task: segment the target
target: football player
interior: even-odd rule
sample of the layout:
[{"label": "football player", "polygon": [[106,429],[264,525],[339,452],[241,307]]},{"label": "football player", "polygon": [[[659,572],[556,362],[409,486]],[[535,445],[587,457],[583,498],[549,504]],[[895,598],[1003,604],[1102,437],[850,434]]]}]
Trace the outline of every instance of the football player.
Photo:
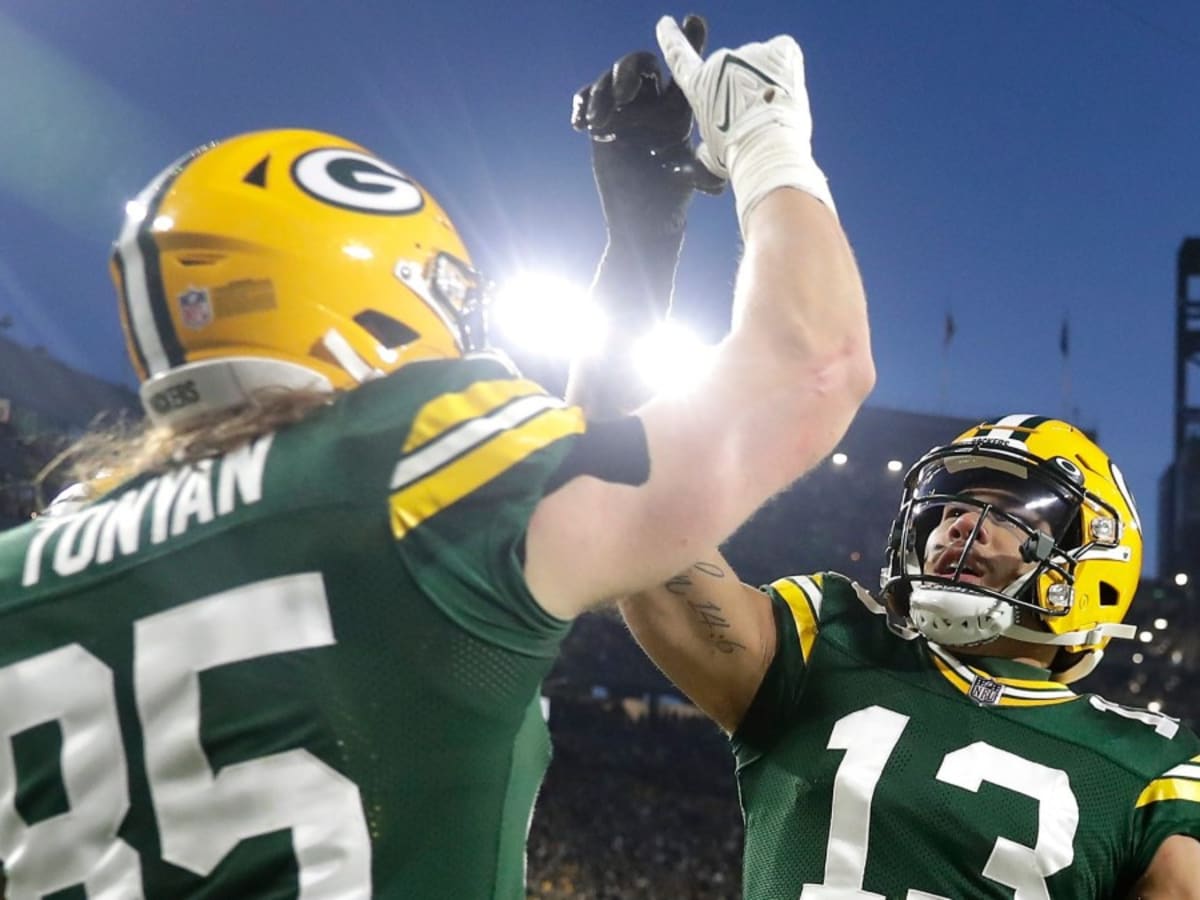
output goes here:
[{"label": "football player", "polygon": [[[84,489],[72,502],[0,537],[0,849],[9,896],[400,898],[523,898],[523,843],[549,750],[539,687],[573,618],[596,603],[658,582],[735,529],[761,502],[827,454],[874,381],[864,303],[856,268],[838,222],[817,198],[803,143],[762,111],[778,98],[732,80],[721,146],[745,225],[746,253],[735,298],[738,324],[703,383],[621,420],[596,425],[486,351],[486,288],[447,214],[417,182],[367,149],[334,135],[292,129],[248,134],[203,147],[168,166],[130,205],[111,260],[122,319],[149,425],[127,439],[102,434],[79,449]],[[692,48],[676,23],[660,25],[669,53]],[[748,63],[789,76],[755,44],[743,52]],[[822,267],[795,265],[799,256],[822,257]],[[743,170],[733,161],[740,148],[755,164]],[[729,466],[745,473],[735,484],[721,477]],[[716,433],[701,408],[724,419]]]},{"label": "football player", "polygon": [[[888,546],[883,590],[878,598],[835,572],[782,578],[758,590],[742,583],[715,549],[659,588],[619,602],[626,621],[643,648],[682,690],[731,736],[745,821],[744,890],[750,900],[861,898],[1141,898],[1196,900],[1200,892],[1200,740],[1169,716],[1127,708],[1071,688],[1094,667],[1109,640],[1134,635],[1125,618],[1138,583],[1143,538],[1134,503],[1116,464],[1082,432],[1061,421],[1017,414],[981,424],[922,458],[910,471]],[[624,142],[622,164],[681,196],[688,188],[658,167],[637,121],[667,103],[650,79],[600,130],[587,114],[575,118],[595,139],[597,181],[617,194],[623,182],[602,170],[615,164],[604,143]],[[607,388],[598,366],[579,367],[573,388],[597,417],[614,414],[629,398]],[[725,98],[712,84],[681,75],[668,55],[706,139]],[[576,106],[608,108],[604,87],[647,67],[636,53],[624,58],[576,98]],[[717,53],[700,67],[719,73],[748,65]],[[597,284],[635,277],[605,258]],[[665,255],[658,266],[643,261],[640,272],[670,268],[675,257]],[[746,475],[732,466],[723,477],[734,484]],[[654,285],[669,298],[669,274]]]}]

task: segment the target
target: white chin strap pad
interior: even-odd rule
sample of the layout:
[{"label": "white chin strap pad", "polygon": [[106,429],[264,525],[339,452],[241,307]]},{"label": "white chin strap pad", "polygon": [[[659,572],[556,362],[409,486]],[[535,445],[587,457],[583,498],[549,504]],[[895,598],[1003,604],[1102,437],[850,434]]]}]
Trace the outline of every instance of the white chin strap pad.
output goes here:
[{"label": "white chin strap pad", "polygon": [[1002,635],[1014,625],[1014,608],[1010,603],[963,589],[917,582],[912,588],[909,617],[920,633],[933,642],[950,647],[975,645],[989,642]]},{"label": "white chin strap pad", "polygon": [[248,405],[254,402],[257,392],[270,389],[333,391],[333,386],[325,376],[304,366],[286,361],[249,357],[228,357],[219,359],[186,364],[154,376],[142,384],[139,393],[147,416],[156,427],[178,428],[201,416]]}]

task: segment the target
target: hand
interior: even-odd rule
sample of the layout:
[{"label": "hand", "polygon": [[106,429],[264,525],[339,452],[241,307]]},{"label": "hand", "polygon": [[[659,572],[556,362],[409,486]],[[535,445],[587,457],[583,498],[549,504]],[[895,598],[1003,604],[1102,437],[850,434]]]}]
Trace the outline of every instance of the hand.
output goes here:
[{"label": "hand", "polygon": [[812,121],[804,74],[803,54],[793,38],[784,34],[764,43],[750,43],[734,50],[720,49],[704,60],[696,46],[674,20],[667,16],[658,21],[657,37],[676,84],[690,102],[703,140],[695,155],[711,172],[729,177],[738,200],[739,219],[744,223],[750,208],[769,191],[782,185],[806,190],[833,208],[825,177],[813,159],[811,149]]},{"label": "hand", "polygon": [[[593,82],[574,94],[572,125],[592,138],[592,165],[608,231],[607,253],[598,273],[594,293],[611,316],[614,337],[628,341],[647,330],[664,317],[671,303],[675,269],[682,244],[687,209],[695,190],[718,194],[725,184],[696,161],[690,141],[693,114],[678,84],[664,79],[656,56],[643,50],[623,56]],[[701,16],[687,16],[682,37],[692,47],[703,48],[707,27]]]},{"label": "hand", "polygon": [[[673,79],[665,83],[655,56],[643,50],[623,56],[593,82],[577,91],[572,102],[572,126],[592,136],[593,169],[611,234],[682,231],[686,209],[694,189],[715,194],[723,190],[723,180],[697,164],[689,139],[692,127],[692,113],[685,96]],[[705,44],[707,27],[703,18],[694,15],[684,18],[682,38],[699,52]]]},{"label": "hand", "polygon": [[[584,406],[591,416],[604,418],[633,410],[645,397],[646,389],[633,367],[629,352],[634,341],[666,316],[671,304],[675,270],[683,240],[686,210],[696,189],[717,194],[725,183],[696,161],[690,141],[693,114],[677,83],[664,80],[656,56],[643,50],[620,58],[594,81],[574,94],[572,125],[591,137],[593,170],[608,230],[608,243],[592,288],[592,296],[609,314],[607,339],[595,358],[575,359],[567,389],[568,399]],[[692,48],[703,49],[707,29],[703,18],[689,15],[683,22],[683,39]]]}]

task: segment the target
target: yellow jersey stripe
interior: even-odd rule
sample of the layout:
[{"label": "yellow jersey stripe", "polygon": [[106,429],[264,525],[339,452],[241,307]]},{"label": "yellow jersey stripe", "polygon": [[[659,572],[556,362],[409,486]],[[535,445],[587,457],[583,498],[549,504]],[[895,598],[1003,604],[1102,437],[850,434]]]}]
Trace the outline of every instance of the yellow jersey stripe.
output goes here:
[{"label": "yellow jersey stripe", "polygon": [[[796,625],[804,661],[808,661],[819,630],[819,601],[820,595],[818,590],[816,604],[808,592],[795,580],[786,578],[772,582],[771,587],[778,592],[788,605]],[[803,579],[816,588],[817,584],[811,579]]]},{"label": "yellow jersey stripe", "polygon": [[500,432],[512,428],[548,410],[565,408],[561,401],[543,394],[538,394],[519,398],[485,415],[468,420],[401,458],[393,471],[390,487],[393,492],[430,474],[458,456],[487,441]]},{"label": "yellow jersey stripe", "polygon": [[1200,803],[1200,781],[1174,778],[1161,778],[1150,782],[1137,799],[1134,807],[1138,808],[1157,802],[1167,800],[1186,800]]},{"label": "yellow jersey stripe", "polygon": [[536,394],[545,395],[545,390],[532,381],[517,379],[502,379],[477,382],[462,392],[442,395],[424,405],[418,413],[402,450],[405,455],[446,433],[450,429],[471,419],[486,415],[517,398]]},{"label": "yellow jersey stripe", "polygon": [[1031,680],[992,675],[981,669],[969,667],[977,677],[986,678],[1004,685],[1036,691],[1041,691],[1061,694],[1068,690],[1060,683],[1043,680]]},{"label": "yellow jersey stripe", "polygon": [[937,654],[930,654],[936,668],[950,683],[964,694],[969,693],[971,683],[964,678],[961,674],[945,662]]},{"label": "yellow jersey stripe", "polygon": [[1020,707],[1054,705],[1073,701],[1079,698],[1074,694],[1066,696],[1060,695],[1050,697],[1034,698],[1028,698],[1016,697],[1006,693],[1001,695],[996,705],[1004,707]]},{"label": "yellow jersey stripe", "polygon": [[583,432],[586,426],[583,414],[577,407],[559,407],[544,411],[513,427],[491,433],[448,462],[435,468],[422,477],[413,478],[390,496],[392,534],[399,539],[431,516],[460,500],[537,451],[568,435]]}]

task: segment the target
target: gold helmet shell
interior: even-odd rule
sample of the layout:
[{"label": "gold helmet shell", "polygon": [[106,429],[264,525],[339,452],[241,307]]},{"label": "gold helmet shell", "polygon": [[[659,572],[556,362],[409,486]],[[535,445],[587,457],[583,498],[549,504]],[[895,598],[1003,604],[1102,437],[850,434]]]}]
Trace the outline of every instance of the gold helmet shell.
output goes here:
[{"label": "gold helmet shell", "polygon": [[162,171],[130,204],[110,262],[129,353],[142,386],[142,402],[155,422],[176,426],[195,416],[243,405],[260,389],[274,387],[347,388],[417,360],[455,357],[484,344],[484,289],[455,227],[438,203],[414,180],[357,144],[330,134],[304,130],[271,130],[242,135],[197,149]]}]

